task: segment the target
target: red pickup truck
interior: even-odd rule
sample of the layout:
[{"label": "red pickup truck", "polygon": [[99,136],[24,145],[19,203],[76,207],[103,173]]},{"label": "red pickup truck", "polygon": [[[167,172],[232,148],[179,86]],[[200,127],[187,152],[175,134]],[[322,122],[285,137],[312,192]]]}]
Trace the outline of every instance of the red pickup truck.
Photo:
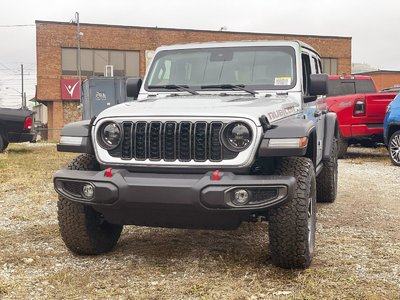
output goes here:
[{"label": "red pickup truck", "polygon": [[397,94],[396,92],[390,93],[379,93],[372,78],[368,76],[329,76],[328,87],[328,94],[326,99],[329,110],[337,114],[340,131],[339,138],[339,158],[341,158],[346,154],[348,145],[353,144],[360,144],[364,146],[373,146],[379,142],[383,142],[383,122],[387,106]]}]

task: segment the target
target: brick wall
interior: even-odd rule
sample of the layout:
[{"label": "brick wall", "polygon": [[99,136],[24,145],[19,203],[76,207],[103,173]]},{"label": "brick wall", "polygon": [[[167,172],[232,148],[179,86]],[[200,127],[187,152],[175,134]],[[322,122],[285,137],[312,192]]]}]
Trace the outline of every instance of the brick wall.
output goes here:
[{"label": "brick wall", "polygon": [[374,80],[379,90],[386,88],[392,88],[390,87],[400,86],[400,71],[398,72],[385,72],[379,73],[379,70],[378,72],[369,74],[368,75],[372,77]]},{"label": "brick wall", "polygon": [[[311,45],[324,57],[331,57],[338,58],[338,72],[351,74],[351,38],[293,35],[286,35],[208,31],[149,28],[87,24],[81,24],[81,30],[84,34],[81,40],[81,48],[120,50],[140,50],[140,74],[144,77],[145,69],[145,50],[154,50],[159,46],[164,45],[195,42],[248,40],[300,40]],[[61,128],[64,121],[69,121],[79,117],[77,113],[72,113],[73,107],[61,103],[60,78],[67,78],[72,76],[61,76],[61,47],[76,47],[76,24],[38,21],[36,25],[37,71],[37,98],[42,101],[55,103],[48,105],[49,121],[48,128]],[[58,130],[49,130],[49,139],[58,139],[60,134]]]}]

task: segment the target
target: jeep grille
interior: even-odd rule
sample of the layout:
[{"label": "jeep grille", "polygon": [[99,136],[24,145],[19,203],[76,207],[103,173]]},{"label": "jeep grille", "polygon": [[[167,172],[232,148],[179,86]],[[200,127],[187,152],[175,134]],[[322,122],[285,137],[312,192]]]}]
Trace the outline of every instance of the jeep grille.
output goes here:
[{"label": "jeep grille", "polygon": [[162,160],[169,161],[204,161],[208,160],[217,162],[226,159],[230,159],[235,158],[236,154],[225,152],[220,139],[220,134],[223,127],[223,122],[213,122],[209,123],[204,121],[194,122],[183,121],[181,122],[168,121],[164,122],[156,121],[149,122],[143,121],[135,122],[123,122],[121,126],[123,131],[123,139],[119,148],[109,151],[110,155],[120,157],[127,160],[133,159],[138,160],[144,160],[149,159],[153,161],[158,161]]}]

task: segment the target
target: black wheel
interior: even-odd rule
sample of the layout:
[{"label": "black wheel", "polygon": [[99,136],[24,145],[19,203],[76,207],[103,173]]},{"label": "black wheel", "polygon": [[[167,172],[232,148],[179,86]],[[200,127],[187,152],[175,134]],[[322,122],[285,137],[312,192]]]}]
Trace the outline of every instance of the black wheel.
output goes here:
[{"label": "black wheel", "polygon": [[283,158],[278,165],[276,174],[292,176],[296,177],[296,185],[294,198],[277,207],[270,210],[269,215],[269,232],[270,250],[272,262],[277,266],[285,268],[305,268],[310,265],[314,254],[316,223],[316,182],[314,166],[310,159],[302,157],[292,157],[288,158]]},{"label": "black wheel", "polygon": [[323,168],[317,178],[317,202],[327,202],[332,203],[335,201],[337,194],[337,189],[338,167],[338,161],[337,140],[335,137],[331,148],[330,155],[329,159],[323,162]]},{"label": "black wheel", "polygon": [[[123,226],[109,223],[104,219],[102,215],[89,206],[74,202],[63,197],[59,196],[58,207],[58,217],[60,232],[65,245],[73,252],[77,254],[98,254],[107,252],[113,249],[117,243],[121,233]],[[82,154],[71,161],[67,168],[74,170],[99,170],[99,165],[94,156],[86,154]]]},{"label": "black wheel", "polygon": [[0,134],[0,153],[4,151],[8,146],[9,144],[7,140]]},{"label": "black wheel", "polygon": [[392,134],[389,141],[388,148],[392,164],[396,166],[400,166],[400,129]]},{"label": "black wheel", "polygon": [[348,147],[348,143],[347,139],[343,137],[339,130],[338,145],[338,158],[340,159],[344,157],[346,155]]}]

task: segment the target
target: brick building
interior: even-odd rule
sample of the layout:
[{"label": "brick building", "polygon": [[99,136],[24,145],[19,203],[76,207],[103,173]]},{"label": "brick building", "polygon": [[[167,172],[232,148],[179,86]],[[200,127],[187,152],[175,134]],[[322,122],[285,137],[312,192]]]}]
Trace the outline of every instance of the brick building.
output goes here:
[{"label": "brick building", "polygon": [[[197,42],[248,40],[300,40],[313,46],[321,55],[323,59],[323,67],[326,73],[334,74],[351,73],[351,37],[317,36],[282,34],[255,33],[177,29],[89,24],[80,23],[80,30],[83,34],[81,38],[81,68],[83,76],[103,75],[105,65],[113,65],[114,76],[144,76],[148,57],[158,46],[171,44]],[[61,128],[66,124],[80,119],[80,113],[77,107],[79,103],[76,98],[63,96],[61,89],[63,81],[67,79],[77,79],[77,26],[73,23],[41,21],[36,21],[37,73],[37,100],[45,104],[48,108],[48,117],[49,139],[58,139]],[[73,86],[68,84],[70,96],[74,91]]]},{"label": "brick building", "polygon": [[372,71],[357,73],[357,75],[364,75],[371,76],[374,80],[379,90],[387,88],[398,87],[400,87],[400,71],[382,70],[375,70],[373,71]]}]

